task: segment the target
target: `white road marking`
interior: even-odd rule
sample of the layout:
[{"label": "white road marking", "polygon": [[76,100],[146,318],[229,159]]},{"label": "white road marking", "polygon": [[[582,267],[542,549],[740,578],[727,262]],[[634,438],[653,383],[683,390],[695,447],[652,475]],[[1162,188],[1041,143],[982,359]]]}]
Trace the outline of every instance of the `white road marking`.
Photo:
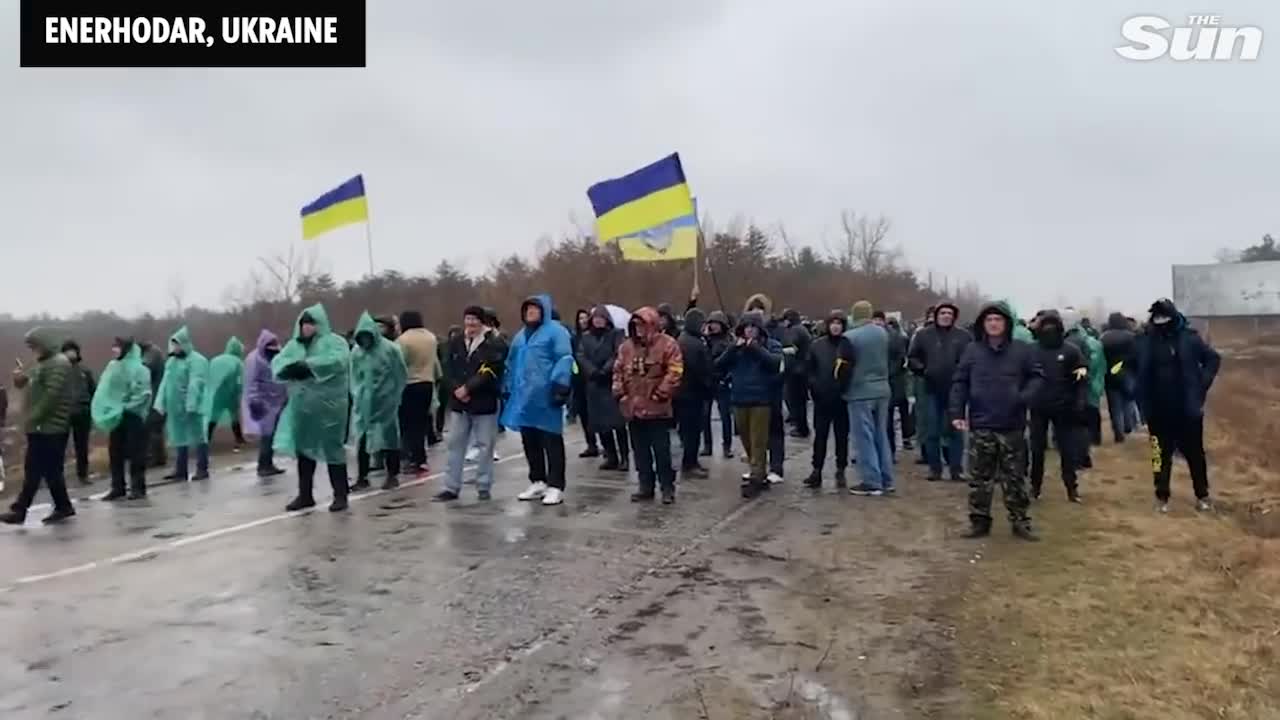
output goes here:
[{"label": "white road marking", "polygon": [[[146,548],[117,555],[103,560],[90,562],[48,573],[17,578],[11,585],[0,587],[0,593],[10,592],[22,586],[83,573],[99,568],[135,561],[143,557],[159,554],[225,536],[234,534],[290,518],[312,513],[317,508],[310,508],[292,512],[286,511],[239,524],[218,529],[197,535],[178,539]],[[397,492],[401,490],[423,485],[445,476],[446,472],[438,472],[422,478],[417,478],[403,482],[395,489],[377,489],[350,495],[349,500],[353,503]],[[523,459],[525,455],[521,453],[503,457],[493,463],[497,465],[516,459]]]}]

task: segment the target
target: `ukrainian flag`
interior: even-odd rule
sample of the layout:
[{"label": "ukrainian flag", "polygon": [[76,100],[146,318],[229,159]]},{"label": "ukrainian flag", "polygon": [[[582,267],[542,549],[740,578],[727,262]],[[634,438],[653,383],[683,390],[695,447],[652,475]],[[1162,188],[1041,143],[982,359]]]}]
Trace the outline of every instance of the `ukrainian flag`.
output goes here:
[{"label": "ukrainian flag", "polygon": [[369,220],[368,207],[362,175],[357,175],[303,207],[301,212],[303,239],[308,240],[340,227]]},{"label": "ukrainian flag", "polygon": [[[697,222],[692,198],[678,154],[673,154],[654,163],[620,178],[602,181],[590,187],[587,192],[597,219],[597,236],[602,243],[626,238],[641,237],[645,232],[658,231],[672,237],[676,228],[688,226],[686,218],[691,219],[695,227]],[[680,219],[682,224],[671,226],[673,233],[662,229]],[[667,252],[662,259],[676,259]]]},{"label": "ukrainian flag", "polygon": [[696,259],[698,252],[698,242],[700,230],[695,203],[695,212],[634,235],[617,239],[624,260],[633,261],[655,261]]}]

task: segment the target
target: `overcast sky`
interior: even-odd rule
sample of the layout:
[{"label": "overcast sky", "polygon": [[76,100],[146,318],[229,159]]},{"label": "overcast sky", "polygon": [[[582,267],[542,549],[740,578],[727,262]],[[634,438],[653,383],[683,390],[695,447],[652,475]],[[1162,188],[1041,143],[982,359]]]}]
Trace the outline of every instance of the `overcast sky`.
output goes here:
[{"label": "overcast sky", "polygon": [[[18,70],[15,7],[0,14],[0,192],[6,222],[0,240],[0,313],[165,309],[171,284],[182,282],[186,302],[216,305],[261,256],[299,242],[299,206],[358,171],[367,177],[377,268],[424,274],[445,258],[477,271],[502,254],[533,251],[536,238],[591,217],[584,188],[678,150],[701,208],[721,222],[739,214],[766,225],[784,222],[791,237],[819,248],[836,237],[841,209],[887,214],[911,265],[1013,297],[1025,310],[1068,298],[1083,304],[1098,295],[1131,312],[1170,292],[1170,263],[1209,262],[1218,246],[1253,244],[1264,232],[1280,233],[1280,6],[1273,0],[1221,0],[1213,8],[1150,0],[903,2],[896,0],[650,0],[646,2],[370,0],[367,70]],[[1131,62],[1115,55],[1122,21],[1136,14],[1159,14],[1179,26],[1188,13],[1220,12],[1224,25],[1258,25],[1266,35],[1256,63]],[[367,267],[361,230],[321,239],[319,253],[341,279],[356,279]]]}]

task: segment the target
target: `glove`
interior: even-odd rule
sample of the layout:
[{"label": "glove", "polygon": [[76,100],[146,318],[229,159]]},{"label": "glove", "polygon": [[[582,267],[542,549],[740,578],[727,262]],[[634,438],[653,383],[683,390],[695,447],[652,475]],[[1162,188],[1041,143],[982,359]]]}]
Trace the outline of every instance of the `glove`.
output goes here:
[{"label": "glove", "polygon": [[551,389],[553,407],[562,407],[567,404],[572,389],[568,385],[552,384]]},{"label": "glove", "polygon": [[260,401],[255,400],[250,402],[248,407],[250,418],[256,422],[262,420],[266,414],[266,406]]},{"label": "glove", "polygon": [[313,374],[305,362],[299,361],[286,366],[280,371],[280,378],[287,380],[304,380],[313,377]]}]

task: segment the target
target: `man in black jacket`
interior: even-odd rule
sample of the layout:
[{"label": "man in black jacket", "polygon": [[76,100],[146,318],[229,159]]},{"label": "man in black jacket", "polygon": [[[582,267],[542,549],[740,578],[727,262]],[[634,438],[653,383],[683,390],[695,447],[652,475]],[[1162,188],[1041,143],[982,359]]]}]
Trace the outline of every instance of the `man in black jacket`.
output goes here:
[{"label": "man in black jacket", "polygon": [[1107,327],[1100,338],[1106,360],[1105,390],[1114,440],[1118,443],[1123,442],[1126,436],[1136,430],[1137,420],[1134,405],[1134,383],[1132,371],[1136,349],[1136,336],[1130,328],[1128,319],[1121,313],[1113,313],[1108,318]]},{"label": "man in black jacket", "polygon": [[971,472],[969,506],[971,529],[966,537],[979,538],[989,535],[992,523],[991,508],[994,484],[1001,485],[1005,504],[1014,535],[1025,540],[1038,540],[1032,531],[1023,459],[1027,407],[1039,392],[1041,381],[1032,346],[1012,339],[1013,319],[1003,305],[993,302],[983,308],[976,323],[978,338],[966,347],[956,369],[951,389],[949,412],[950,424],[958,430],[971,432]]},{"label": "man in black jacket", "polygon": [[704,425],[704,413],[708,408],[708,402],[712,394],[714,380],[710,352],[702,336],[702,330],[706,315],[698,308],[691,308],[685,313],[683,330],[677,339],[685,365],[681,385],[674,399],[674,410],[680,435],[682,452],[681,474],[686,478],[707,478],[709,472],[698,463],[700,440]]},{"label": "man in black jacket", "polygon": [[702,456],[711,455],[712,439],[710,402],[714,401],[720,416],[723,456],[727,459],[733,457],[734,414],[730,396],[729,376],[720,369],[717,361],[733,344],[734,339],[731,332],[732,324],[727,315],[722,311],[712,311],[707,319],[705,336],[713,369],[713,396],[707,407],[704,424],[704,445]]},{"label": "man in black jacket", "polygon": [[89,484],[89,441],[92,424],[90,410],[93,395],[96,389],[96,382],[92,372],[82,364],[81,348],[75,340],[67,340],[62,345],[61,352],[70,362],[72,366],[69,381],[73,398],[70,422],[72,444],[74,450],[76,475],[81,484],[85,485]]},{"label": "man in black jacket", "polygon": [[1087,367],[1084,357],[1076,345],[1066,342],[1063,322],[1057,310],[1048,310],[1039,316],[1036,332],[1036,356],[1043,375],[1042,391],[1033,403],[1031,412],[1030,447],[1031,454],[1030,477],[1032,497],[1038,499],[1042,489],[1049,424],[1053,425],[1054,435],[1059,455],[1061,477],[1070,502],[1081,503],[1078,489],[1076,467],[1078,456],[1077,444],[1082,438],[1079,430],[1085,416],[1087,404]]},{"label": "man in black jacket", "polygon": [[897,457],[897,436],[894,419],[895,412],[901,427],[903,450],[912,450],[912,440],[915,434],[915,424],[909,401],[907,384],[909,377],[906,366],[906,358],[909,347],[909,340],[902,330],[898,320],[894,318],[886,318],[883,311],[876,311],[872,318],[878,322],[883,322],[889,337],[888,364],[891,395],[889,410],[887,417],[887,431],[890,449],[895,458]]},{"label": "man in black jacket", "polygon": [[822,484],[822,473],[826,458],[829,430],[835,429],[836,486],[843,489],[847,483],[845,472],[848,465],[850,418],[848,405],[843,397],[851,376],[854,349],[846,336],[847,322],[842,310],[833,310],[827,318],[826,332],[809,346],[806,368],[807,385],[814,399],[814,438],[811,474],[804,484],[812,488],[820,488]]},{"label": "man in black jacket", "polygon": [[[571,383],[572,400],[568,407],[569,421],[576,417],[581,425],[586,443],[585,449],[579,454],[579,458],[592,458],[601,456],[596,433],[591,430],[590,415],[586,386],[586,378],[579,363],[575,368]],[[585,309],[578,309],[575,315],[575,325],[571,334],[571,348],[576,361],[580,353],[582,338],[590,332],[591,312]]]},{"label": "man in black jacket", "polygon": [[783,335],[784,352],[787,356],[787,365],[785,382],[786,401],[790,420],[793,427],[791,436],[795,438],[807,438],[809,434],[808,409],[807,404],[808,395],[807,376],[808,358],[812,341],[810,332],[802,325],[800,313],[793,309],[786,309],[783,315],[784,330]]},{"label": "man in black jacket", "polygon": [[495,331],[487,330],[484,324],[486,316],[484,309],[478,306],[468,306],[464,312],[462,334],[449,340],[447,367],[451,374],[449,381],[455,387],[449,402],[450,407],[448,465],[444,489],[434,497],[438,501],[455,501],[461,493],[463,468],[468,447],[474,439],[478,446],[476,481],[479,499],[490,500],[493,481],[494,447],[497,432],[499,403],[507,351],[506,345]]},{"label": "man in black jacket", "polygon": [[598,305],[589,312],[589,329],[579,340],[575,358],[579,374],[582,378],[585,408],[581,417],[590,438],[598,435],[604,450],[605,460],[600,470],[630,472],[630,449],[628,429],[617,399],[613,396],[612,385],[617,352],[625,338],[623,329],[616,328],[606,307]]},{"label": "man in black jacket", "polygon": [[959,313],[957,306],[945,301],[935,309],[935,322],[918,331],[912,341],[908,353],[908,365],[912,372],[923,377],[925,386],[925,401],[928,405],[928,423],[924,430],[924,453],[930,469],[929,481],[942,480],[943,441],[946,436],[951,481],[963,481],[964,433],[947,421],[948,399],[951,393],[951,386],[960,357],[972,339],[969,333],[955,324]]}]

